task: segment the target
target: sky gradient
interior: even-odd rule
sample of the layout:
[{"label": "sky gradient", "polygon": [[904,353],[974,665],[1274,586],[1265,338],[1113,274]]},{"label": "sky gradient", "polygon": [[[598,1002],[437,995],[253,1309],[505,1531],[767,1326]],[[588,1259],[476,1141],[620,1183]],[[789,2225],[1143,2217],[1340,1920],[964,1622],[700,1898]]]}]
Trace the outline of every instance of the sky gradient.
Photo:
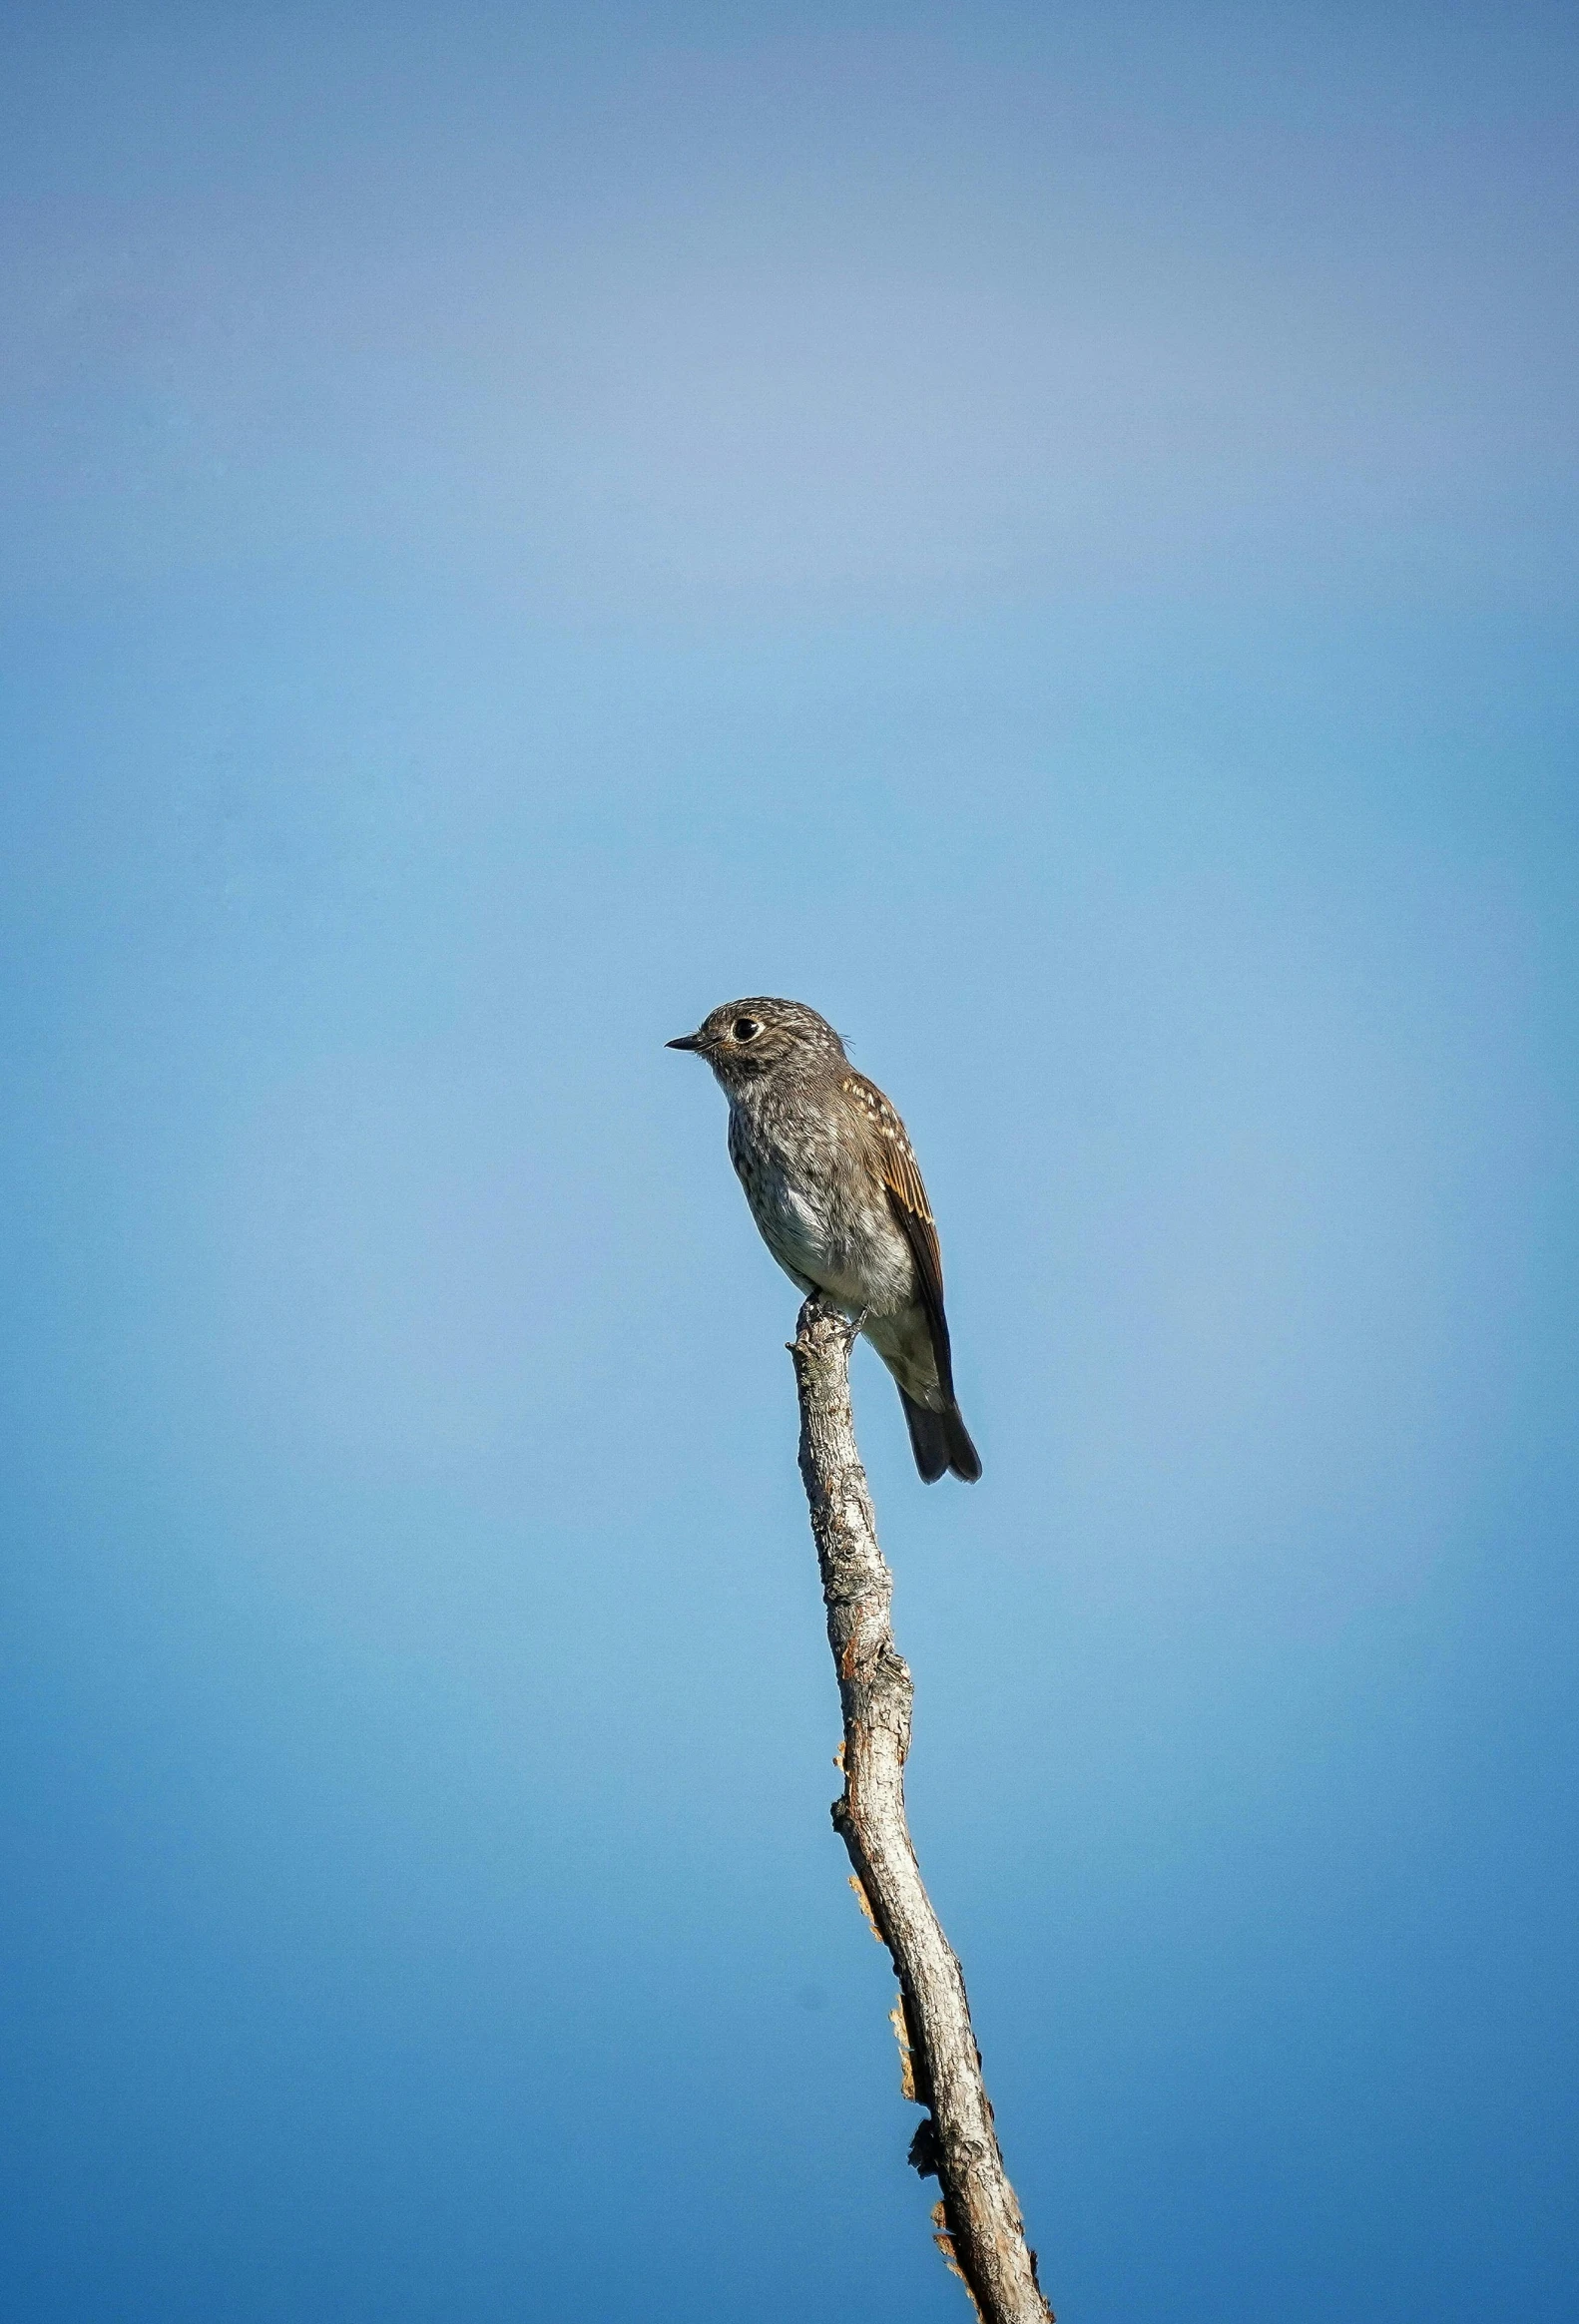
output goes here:
[{"label": "sky gradient", "polygon": [[712,1078],[661,1045],[734,993],[787,992],[823,1010],[908,1119],[941,1227],[960,1391],[986,1477],[922,1490],[881,1368],[856,1356],[857,1414],[917,1692],[910,1809],[925,1873],[966,1971],[1007,2155],[1060,2324],[1567,2323],[1576,2268],[1574,1538],[1579,1530],[1579,742],[1573,16],[1551,9],[1014,9],[1009,7],[446,9],[35,7],[0,27],[0,874],[4,1679],[8,2312],[29,2324],[673,2324],[958,2318],[905,2154],[886,1962],[858,1921],[827,1815],[838,1719],[794,1455],[790,1288],[759,1245],[728,1166]]}]

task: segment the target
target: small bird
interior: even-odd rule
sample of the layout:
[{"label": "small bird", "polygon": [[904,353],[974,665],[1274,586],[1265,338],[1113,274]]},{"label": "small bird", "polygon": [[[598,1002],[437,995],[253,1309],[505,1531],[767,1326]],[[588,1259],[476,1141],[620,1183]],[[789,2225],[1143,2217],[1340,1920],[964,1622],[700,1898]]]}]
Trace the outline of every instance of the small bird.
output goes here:
[{"label": "small bird", "polygon": [[666,1044],[705,1057],[730,1101],[729,1153],[757,1224],[775,1259],[804,1293],[820,1290],[845,1311],[874,1347],[897,1384],[919,1475],[930,1484],[947,1470],[965,1482],[979,1479],[982,1467],[955,1400],[937,1232],[905,1126],[880,1090],[850,1066],[840,1037],[816,1011],[792,1001],[762,997],[729,1002],[712,1011],[697,1031]]}]

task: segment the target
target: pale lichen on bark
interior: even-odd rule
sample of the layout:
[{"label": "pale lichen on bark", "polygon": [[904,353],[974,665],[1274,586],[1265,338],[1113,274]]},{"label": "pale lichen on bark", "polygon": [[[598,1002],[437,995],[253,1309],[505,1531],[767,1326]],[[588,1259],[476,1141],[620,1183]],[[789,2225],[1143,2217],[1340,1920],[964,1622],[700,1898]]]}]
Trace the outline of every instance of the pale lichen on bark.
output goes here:
[{"label": "pale lichen on bark", "polygon": [[873,1509],[854,1435],[847,1380],[850,1329],[844,1316],[814,1293],[802,1306],[792,1353],[800,1405],[800,1466],[808,1501],[842,1709],[844,1790],[831,1811],[853,1867],[851,1885],[874,1932],[888,1949],[900,1987],[894,2017],[905,2094],[928,2109],[911,2145],[911,2160],[923,2175],[937,2175],[943,2198],[932,2213],[936,2242],[985,2324],[1051,2324],[1052,2312],[1041,2292],[1017,2201],[1005,2171],[972,2029],[963,1977],[921,1881],[905,1815],[903,1769],[910,1737],[912,1682],[890,1632],[891,1578],[878,1546]]}]

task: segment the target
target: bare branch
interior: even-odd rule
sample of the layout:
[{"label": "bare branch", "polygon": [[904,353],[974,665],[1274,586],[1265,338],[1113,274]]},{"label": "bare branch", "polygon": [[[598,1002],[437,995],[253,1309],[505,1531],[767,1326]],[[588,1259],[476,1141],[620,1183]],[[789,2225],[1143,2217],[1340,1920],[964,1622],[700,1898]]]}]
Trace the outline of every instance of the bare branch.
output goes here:
[{"label": "bare branch", "polygon": [[902,1773],[910,1736],[912,1683],[894,1644],[889,1620],[892,1583],[878,1546],[873,1510],[854,1435],[847,1380],[850,1328],[843,1315],[814,1294],[803,1303],[792,1347],[801,1419],[799,1461],[808,1501],[842,1708],[844,1790],[831,1812],[849,1854],[857,1898],[891,1957],[901,1990],[894,2015],[905,2092],[928,2109],[911,2145],[910,2160],[922,2175],[937,2175],[943,2198],[932,2214],[939,2247],[985,2324],[1051,2324],[1018,2205],[1004,2168],[971,2025],[963,1976],[924,1889],[906,1822]]}]

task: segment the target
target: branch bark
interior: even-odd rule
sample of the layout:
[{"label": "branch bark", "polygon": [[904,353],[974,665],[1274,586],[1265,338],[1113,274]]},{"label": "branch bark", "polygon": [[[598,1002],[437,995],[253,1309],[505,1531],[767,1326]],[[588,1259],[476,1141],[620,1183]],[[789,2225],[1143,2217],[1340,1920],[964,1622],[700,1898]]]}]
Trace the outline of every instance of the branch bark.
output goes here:
[{"label": "branch bark", "polygon": [[800,1311],[792,1353],[800,1408],[799,1462],[809,1507],[842,1711],[844,1789],[831,1814],[849,1854],[857,1898],[890,1954],[901,1991],[894,2019],[900,2042],[905,2094],[928,2108],[909,2151],[917,2171],[938,2177],[943,2198],[932,2214],[939,2246],[985,2324],[1052,2324],[1015,2195],[1005,2171],[971,2024],[962,1973],[924,1889],[907,1825],[902,1778],[911,1727],[912,1683],[889,1627],[892,1582],[878,1546],[873,1510],[854,1435],[847,1376],[851,1332],[844,1316],[813,1292]]}]

